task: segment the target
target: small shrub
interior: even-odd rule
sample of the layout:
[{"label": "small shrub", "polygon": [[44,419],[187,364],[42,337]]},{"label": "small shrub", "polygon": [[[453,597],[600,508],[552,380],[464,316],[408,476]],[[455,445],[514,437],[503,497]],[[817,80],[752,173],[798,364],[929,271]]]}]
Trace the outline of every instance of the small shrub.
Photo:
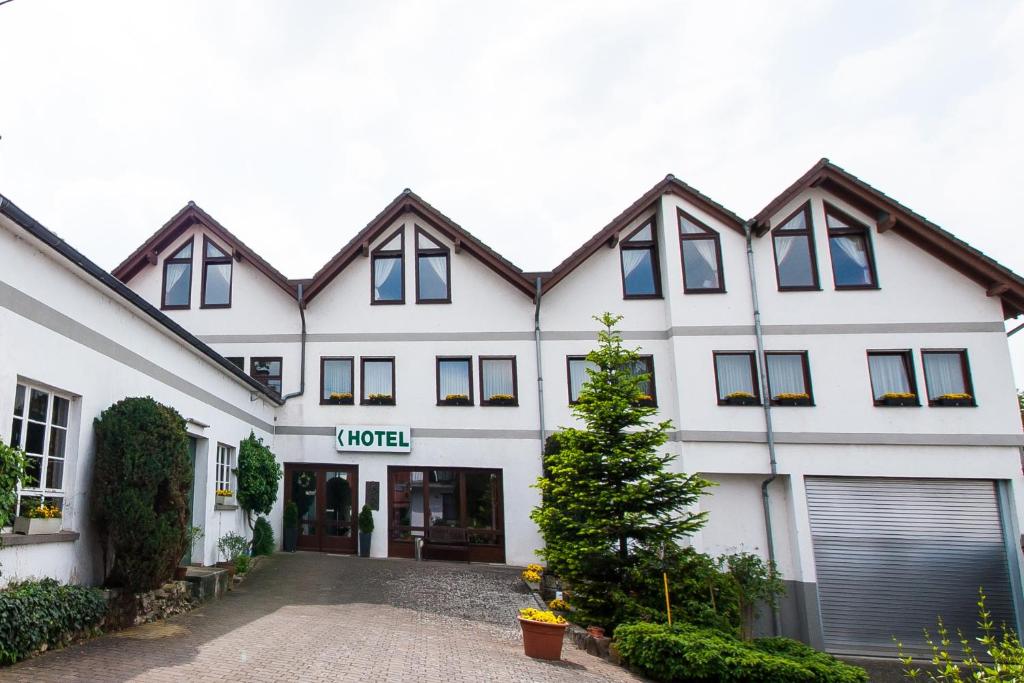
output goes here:
[{"label": "small shrub", "polygon": [[619,625],[614,634],[616,646],[624,661],[658,681],[750,683],[763,681],[777,683],[867,683],[868,678],[863,669],[842,663],[830,656],[788,639],[776,638],[746,642],[719,631],[679,623],[671,627],[661,624],[640,623]]},{"label": "small shrub", "polygon": [[283,512],[283,524],[284,528],[297,528],[299,524],[298,508],[296,502],[290,502],[285,505]]},{"label": "small shrub", "polygon": [[221,537],[218,541],[218,548],[225,561],[230,562],[234,562],[248,550],[249,545],[244,537],[233,532],[228,532]]},{"label": "small shrub", "polygon": [[926,680],[938,683],[964,683],[968,681],[980,683],[994,683],[1000,681],[1024,681],[1024,649],[1015,631],[1003,625],[997,630],[986,607],[986,597],[983,590],[979,588],[978,611],[978,626],[982,635],[976,639],[986,657],[986,661],[981,661],[970,640],[961,631],[956,634],[963,655],[958,658],[953,656],[953,638],[940,616],[934,636],[924,628],[925,639],[933,652],[930,663],[936,668],[932,671],[925,671],[915,666],[913,658],[903,653],[902,644],[897,642],[899,657],[904,666],[904,676],[911,680]]},{"label": "small shrub", "polygon": [[245,574],[249,570],[250,562],[251,561],[249,556],[243,554],[235,558],[234,563],[237,574]]},{"label": "small shrub", "polygon": [[745,640],[751,639],[755,619],[758,615],[760,605],[765,604],[772,608],[777,606],[779,597],[785,593],[785,587],[773,563],[767,563],[758,556],[751,553],[737,553],[718,558],[718,568],[734,581],[741,620],[741,634]]},{"label": "small shrub", "polygon": [[358,516],[358,527],[360,533],[371,533],[374,529],[374,522],[371,508],[367,505],[364,504]]},{"label": "small shrub", "polygon": [[252,545],[252,555],[271,555],[276,550],[275,541],[272,527],[265,517],[261,516],[255,521]]},{"label": "small shrub", "polygon": [[107,605],[101,591],[93,588],[71,585],[63,585],[52,579],[17,582],[0,591],[0,664],[11,664],[30,656],[44,646],[57,647],[69,643],[77,636],[90,634],[98,628],[107,610]]}]

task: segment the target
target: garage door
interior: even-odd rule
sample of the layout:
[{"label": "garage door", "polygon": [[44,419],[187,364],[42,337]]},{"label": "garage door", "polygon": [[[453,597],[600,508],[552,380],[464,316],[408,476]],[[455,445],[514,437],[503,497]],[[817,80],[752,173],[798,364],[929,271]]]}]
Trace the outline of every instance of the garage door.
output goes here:
[{"label": "garage door", "polygon": [[977,614],[976,598],[979,587],[984,587],[993,620],[1015,626],[1006,550],[996,485],[993,481],[842,478],[806,478],[806,486],[825,645],[832,652],[854,654],[882,654],[894,652],[893,636],[914,650],[923,648],[922,627],[933,629],[939,614],[952,630],[961,627],[970,638],[975,634]]}]

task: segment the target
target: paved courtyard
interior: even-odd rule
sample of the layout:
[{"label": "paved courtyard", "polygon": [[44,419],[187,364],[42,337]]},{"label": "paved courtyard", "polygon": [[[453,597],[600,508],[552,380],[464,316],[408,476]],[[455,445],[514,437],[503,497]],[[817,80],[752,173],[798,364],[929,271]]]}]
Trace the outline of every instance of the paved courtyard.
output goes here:
[{"label": "paved courtyard", "polygon": [[222,599],[170,620],[121,631],[0,670],[0,679],[25,682],[60,681],[295,681],[420,681],[424,683],[455,681],[636,681],[641,679],[565,643],[562,662],[545,662],[524,657],[515,616],[518,607],[534,605],[514,570],[506,567],[370,559],[310,553],[278,554],[264,561],[243,584]]}]

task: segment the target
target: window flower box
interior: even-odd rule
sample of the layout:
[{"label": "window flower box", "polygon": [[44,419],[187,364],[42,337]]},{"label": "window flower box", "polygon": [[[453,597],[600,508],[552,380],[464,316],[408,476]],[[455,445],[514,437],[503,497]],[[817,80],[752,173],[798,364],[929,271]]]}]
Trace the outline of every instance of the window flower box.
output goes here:
[{"label": "window flower box", "polygon": [[724,402],[726,405],[739,406],[754,406],[759,405],[757,398],[749,392],[737,391],[729,394],[724,397]]},{"label": "window flower box", "polygon": [[496,394],[486,399],[486,404],[494,406],[517,406],[517,400],[515,396],[506,394]]},{"label": "window flower box", "polygon": [[876,405],[887,406],[896,406],[901,407],[918,405],[918,400],[916,394],[910,393],[893,393],[884,393],[876,402]]},{"label": "window flower box", "polygon": [[643,407],[656,407],[655,400],[653,396],[646,394],[642,394],[638,399],[635,404],[635,405]]},{"label": "window flower box", "polygon": [[226,489],[221,489],[216,491],[216,505],[221,506],[232,506],[235,504],[234,499],[234,492]]},{"label": "window flower box", "polygon": [[41,499],[39,504],[34,506],[26,505],[21,514],[14,521],[13,529],[15,533],[24,535],[47,534],[54,534],[60,532],[62,524],[62,512],[58,507],[45,504]]},{"label": "window flower box", "polygon": [[932,401],[932,405],[946,407],[970,407],[975,405],[973,397],[969,394],[964,393],[962,394],[943,394]]},{"label": "window flower box", "polygon": [[450,394],[440,401],[440,405],[453,406],[469,406],[473,405],[468,395],[462,394]]},{"label": "window flower box", "polygon": [[352,405],[354,402],[352,393],[348,392],[331,392],[325,402],[326,404],[337,405]]},{"label": "window flower box", "polygon": [[364,403],[368,405],[394,405],[395,401],[393,395],[389,394],[372,393],[367,396]]},{"label": "window flower box", "polygon": [[47,534],[55,534],[61,532],[62,518],[36,518],[20,516],[15,519],[13,527],[14,533],[24,535]]},{"label": "window flower box", "polygon": [[779,406],[811,406],[811,400],[809,395],[805,393],[783,393],[776,395],[773,399],[773,403]]}]

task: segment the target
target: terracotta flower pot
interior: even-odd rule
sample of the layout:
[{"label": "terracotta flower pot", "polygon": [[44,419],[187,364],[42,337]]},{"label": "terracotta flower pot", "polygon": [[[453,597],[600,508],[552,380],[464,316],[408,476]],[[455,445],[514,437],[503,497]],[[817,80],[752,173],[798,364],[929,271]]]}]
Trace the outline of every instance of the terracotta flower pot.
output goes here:
[{"label": "terracotta flower pot", "polygon": [[603,638],[605,634],[605,630],[603,627],[590,625],[586,628],[587,632],[592,636],[596,638]]},{"label": "terracotta flower pot", "polygon": [[527,620],[520,617],[519,622],[522,630],[524,651],[527,656],[540,659],[551,660],[560,660],[566,624],[556,624]]}]

